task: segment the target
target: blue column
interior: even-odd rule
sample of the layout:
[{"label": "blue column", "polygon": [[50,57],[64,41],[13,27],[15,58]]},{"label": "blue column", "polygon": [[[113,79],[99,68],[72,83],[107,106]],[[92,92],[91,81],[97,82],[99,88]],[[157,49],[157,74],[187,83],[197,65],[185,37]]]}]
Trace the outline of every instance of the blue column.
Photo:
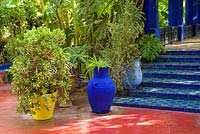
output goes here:
[{"label": "blue column", "polygon": [[169,0],[168,3],[168,8],[169,14],[168,16],[169,26],[178,26],[178,36],[179,40],[183,40],[184,38],[184,29],[183,14],[183,0]]},{"label": "blue column", "polygon": [[158,1],[156,0],[145,0],[144,2],[143,13],[144,11],[145,21],[145,29],[144,27],[145,33],[154,33],[158,39],[159,37],[160,39],[160,30],[159,25],[158,10]]},{"label": "blue column", "polygon": [[198,24],[200,24],[200,0],[198,3]]},{"label": "blue column", "polygon": [[186,3],[186,24],[189,25],[193,25],[194,27],[194,35],[196,36],[198,33],[198,0],[187,0]]}]

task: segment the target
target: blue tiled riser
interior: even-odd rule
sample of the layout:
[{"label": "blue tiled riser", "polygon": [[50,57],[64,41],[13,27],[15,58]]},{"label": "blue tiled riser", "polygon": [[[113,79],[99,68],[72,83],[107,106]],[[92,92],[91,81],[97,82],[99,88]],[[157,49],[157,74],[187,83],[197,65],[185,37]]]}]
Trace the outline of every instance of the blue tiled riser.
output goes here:
[{"label": "blue tiled riser", "polygon": [[200,55],[200,50],[196,50],[186,51],[178,51],[174,50],[174,52],[172,49],[171,51],[167,51],[166,54],[167,55]]},{"label": "blue tiled riser", "polygon": [[123,104],[119,103],[120,104],[114,103],[114,105],[119,106],[133,107],[142,108],[148,108],[152,109],[165,110],[177,111],[186,112],[196,113],[200,113],[200,109],[186,108],[174,108],[170,107],[158,106],[152,106],[142,105],[136,104],[132,103],[134,104],[122,103]]},{"label": "blue tiled riser", "polygon": [[168,110],[179,111],[188,112],[192,112],[199,113],[200,112],[200,108],[199,101],[183,100],[166,99],[154,98],[145,97],[143,98],[134,98],[126,97],[129,99],[121,101],[121,98],[115,98],[114,101],[114,105],[125,106],[135,107],[144,108],[150,108],[157,109]]},{"label": "blue tiled riser", "polygon": [[152,73],[144,73],[143,76],[148,78],[149,77],[153,77],[164,78],[168,78],[183,79],[189,79],[196,80],[200,80],[200,75],[197,75],[194,74],[192,75],[193,74],[189,75],[185,74],[187,75],[181,74],[166,74]]},{"label": "blue tiled riser", "polygon": [[144,63],[142,64],[143,76],[143,81],[141,85],[138,89],[134,90],[130,90],[125,97],[115,97],[113,104],[116,105],[133,107],[148,108],[167,110],[180,111],[187,112],[200,113],[200,51],[194,51],[167,51],[166,54],[162,55],[155,61],[148,64]]},{"label": "blue tiled riser", "polygon": [[161,87],[174,88],[178,88],[182,89],[189,88],[196,89],[200,89],[200,85],[196,85],[186,84],[181,84],[171,83],[167,83],[153,82],[143,82],[142,86],[143,84],[143,86],[154,87]]},{"label": "blue tiled riser", "polygon": [[153,92],[155,93],[141,92],[134,92],[130,93],[126,96],[133,97],[152,97],[163,98],[178,99],[183,99],[196,100],[200,101],[200,95],[193,95],[181,94],[169,93],[167,94],[163,93],[159,93]]},{"label": "blue tiled riser", "polygon": [[200,64],[198,65],[192,65],[194,64],[188,65],[183,65],[173,64],[175,65],[169,64],[164,63],[166,64],[158,64],[154,63],[156,64],[150,64],[147,66],[144,67],[147,68],[153,68],[166,69],[167,68],[168,69],[172,69],[177,70],[175,69],[180,70],[189,70],[187,69],[192,70],[199,70],[200,68]]},{"label": "blue tiled riser", "polygon": [[165,55],[161,55],[160,57],[156,59],[156,61],[165,62],[195,62],[200,63],[200,57],[198,56],[181,56],[183,55],[177,56],[173,55],[171,56]]},{"label": "blue tiled riser", "polygon": [[200,58],[198,57],[189,58],[187,57],[188,58],[184,57],[161,57],[157,59],[157,61],[164,62],[196,62],[200,63]]},{"label": "blue tiled riser", "polygon": [[179,79],[183,79],[196,80],[200,80],[200,71],[198,70],[178,70],[162,69],[144,69],[142,70],[144,78],[153,78],[155,77],[160,78],[164,78]]}]

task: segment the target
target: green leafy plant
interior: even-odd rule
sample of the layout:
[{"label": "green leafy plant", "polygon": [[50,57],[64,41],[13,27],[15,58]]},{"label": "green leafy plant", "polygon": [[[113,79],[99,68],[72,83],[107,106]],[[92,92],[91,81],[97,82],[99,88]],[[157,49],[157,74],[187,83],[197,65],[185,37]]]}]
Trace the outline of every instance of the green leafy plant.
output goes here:
[{"label": "green leafy plant", "polygon": [[160,43],[158,38],[156,38],[154,34],[147,34],[149,35],[144,35],[139,42],[139,49],[141,53],[142,57],[143,58],[148,61],[151,61],[155,59],[159,54],[160,52],[161,54],[162,49],[162,45]]},{"label": "green leafy plant", "polygon": [[94,56],[95,57],[91,57],[88,61],[89,64],[87,66],[88,72],[94,71],[92,70],[96,67],[99,69],[104,67],[108,67],[111,68],[111,66],[108,62],[104,61],[106,60],[98,59]]},{"label": "green leafy plant", "polygon": [[114,2],[115,4],[115,0],[99,0],[101,1],[93,0],[85,0],[80,2],[81,8],[81,13],[84,18],[83,20],[84,22],[84,37],[86,44],[90,45],[91,46],[91,50],[90,54],[93,55],[95,55],[98,59],[99,57],[99,50],[104,48],[106,45],[110,37],[109,29],[111,21],[112,21],[112,17],[113,11],[112,13]]},{"label": "green leafy plant", "polygon": [[64,48],[64,51],[68,53],[70,53],[70,59],[71,63],[76,65],[78,69],[78,67],[79,65],[77,64],[82,63],[86,64],[87,62],[88,57],[89,59],[89,51],[88,53],[89,49],[88,46],[84,45],[80,45],[78,46],[73,46]]},{"label": "green leafy plant", "polygon": [[[108,44],[107,45],[101,52],[102,57],[107,61],[113,66],[112,70],[112,76],[115,81],[118,90],[120,90],[124,88],[122,84],[121,83],[122,76],[124,75],[125,71],[125,66],[131,67],[136,58],[138,58],[139,50],[138,52],[137,45],[139,45],[135,43],[136,39],[140,36],[138,35],[143,32],[144,23],[143,22],[143,16],[142,9],[137,7],[134,3],[135,2],[128,0],[124,0],[126,1],[118,1],[115,6],[119,7],[119,8],[114,14],[114,18],[111,24],[110,25],[109,32],[110,30],[111,37]],[[119,6],[116,5],[121,5]]]},{"label": "green leafy plant", "polygon": [[59,98],[59,102],[62,103],[66,102],[67,99],[69,99],[69,92],[71,85],[70,72],[71,66],[70,59],[70,55],[64,51],[59,45],[65,43],[65,36],[62,30],[56,29],[50,32],[50,29],[39,27],[41,28],[31,30],[24,34],[23,36],[13,39],[12,43],[6,45],[6,47],[9,52],[14,54],[13,58],[13,64],[9,71],[13,77],[12,85],[13,89],[12,88],[13,93],[17,95],[18,99],[17,112],[22,113],[32,113],[31,108],[33,104],[37,104],[38,109],[40,106],[39,102],[33,103],[33,99],[39,96],[44,95],[44,99],[46,108],[48,109],[49,105],[47,101],[47,94],[54,92],[57,90],[61,90],[62,94]]},{"label": "green leafy plant", "polygon": [[66,53],[70,53],[70,61],[73,65],[72,70],[71,68],[71,72],[73,76],[76,80],[75,79],[76,83],[77,85],[78,80],[85,79],[87,74],[86,71],[87,73],[86,65],[87,67],[88,60],[90,56],[89,55],[89,47],[85,45],[79,45],[77,46],[72,46],[64,48],[64,50]]}]

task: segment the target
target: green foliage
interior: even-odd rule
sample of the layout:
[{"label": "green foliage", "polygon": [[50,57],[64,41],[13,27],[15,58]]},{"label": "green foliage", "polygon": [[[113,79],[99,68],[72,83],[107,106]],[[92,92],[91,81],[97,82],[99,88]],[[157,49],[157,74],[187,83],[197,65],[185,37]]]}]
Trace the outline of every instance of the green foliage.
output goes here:
[{"label": "green foliage", "polygon": [[159,41],[157,37],[156,39],[154,34],[150,34],[148,35],[144,35],[141,39],[139,43],[139,49],[141,53],[142,57],[143,58],[149,61],[151,61],[155,59],[159,54],[162,50],[162,46]]},{"label": "green foliage", "polygon": [[[56,90],[62,90],[63,95],[59,98],[61,103],[64,103],[69,97],[69,92],[71,84],[70,76],[71,76],[70,72],[71,64],[69,60],[69,54],[64,52],[62,48],[59,47],[59,44],[63,44],[65,41],[65,35],[61,30],[57,29],[51,31],[47,28],[41,28],[31,30],[26,33],[22,36],[18,38],[13,39],[12,43],[7,44],[6,49],[11,53],[13,53],[13,64],[9,70],[13,77],[12,85],[13,87],[12,92],[18,96],[18,102],[17,111],[20,113],[27,113],[31,112],[31,108],[33,104],[32,100],[37,97],[43,95],[47,96],[46,94],[54,92]],[[47,106],[49,105],[46,100],[46,97],[44,97],[44,102],[45,100]]]},{"label": "green foliage", "polygon": [[0,65],[1,63],[12,62],[7,60],[7,54],[4,50],[4,46],[7,42],[9,38],[12,38],[19,35],[24,33],[25,32],[29,29],[33,29],[32,28],[41,26],[42,24],[39,14],[37,4],[37,0],[29,1],[31,0],[2,0],[0,4],[0,55],[4,55],[1,57]]},{"label": "green foliage", "polygon": [[136,7],[132,1],[126,0],[124,1],[117,1],[120,3],[116,3],[114,4],[121,5],[119,10],[118,8],[114,14],[114,18],[109,30],[110,30],[111,36],[109,44],[107,44],[107,47],[102,50],[102,57],[107,61],[113,66],[112,71],[112,75],[114,80],[117,85],[117,89],[119,90],[123,88],[121,84],[121,77],[125,71],[124,66],[130,65],[131,66],[135,59],[138,52],[135,41],[139,36],[139,34],[143,32],[143,26],[144,28],[143,19],[143,14],[141,9]]},{"label": "green foliage", "polygon": [[7,54],[4,47],[5,47],[6,42],[3,37],[2,40],[0,37],[0,65],[6,63],[8,63],[8,59]]},{"label": "green foliage", "polygon": [[101,59],[98,59],[94,56],[95,57],[91,57],[88,61],[89,64],[87,66],[88,72],[94,71],[92,70],[96,67],[99,69],[104,67],[108,67],[111,68],[111,65],[107,62]]},{"label": "green foliage", "polygon": [[168,0],[160,0],[158,1],[158,5],[159,19],[159,23],[160,27],[167,27],[168,25]]},{"label": "green foliage", "polygon": [[70,53],[70,62],[74,65],[72,69],[72,74],[75,75],[83,75],[83,77],[86,77],[86,73],[87,71],[86,66],[88,62],[89,56],[89,47],[85,45],[80,45],[78,46],[73,46],[64,48],[64,51],[68,53]]},{"label": "green foliage", "polygon": [[96,66],[98,68],[105,67],[110,67],[111,69],[111,65],[105,61],[104,61],[100,59],[98,60],[95,56],[93,57],[88,60],[89,64],[88,63],[88,68],[93,68],[93,70]]},{"label": "green foliage", "polygon": [[112,15],[113,5],[115,1],[116,0],[99,0],[101,1],[93,0],[83,0],[85,1],[81,1],[81,11],[83,18],[84,16],[85,30],[84,38],[86,42],[86,44],[89,44],[92,48],[92,49],[91,53],[97,57],[99,57],[99,52],[98,50],[105,47],[110,37],[109,29],[112,18]]},{"label": "green foliage", "polygon": [[76,65],[80,63],[87,63],[87,61],[89,57],[89,51],[88,53],[89,49],[88,46],[84,45],[81,45],[77,46],[73,46],[64,48],[64,51],[68,53],[70,53],[70,61],[71,63]]},{"label": "green foliage", "polygon": [[8,30],[10,35],[13,36],[16,34],[20,34],[26,31],[26,27],[27,25],[26,20],[25,11],[23,7],[23,5],[19,4],[18,5],[18,1],[8,1],[4,0],[0,6],[0,18],[1,22],[0,27],[2,30],[0,31],[0,35],[3,34]]},{"label": "green foliage", "polygon": [[[26,44],[21,41],[26,41],[23,34],[27,31],[42,26],[48,27],[51,31],[58,28],[65,31],[65,43],[58,44],[64,49],[65,53],[70,53],[70,63],[74,64],[71,71],[75,75],[74,71],[80,74],[84,74],[87,70],[86,65],[88,61],[88,57],[94,55],[98,59],[102,59],[112,65],[112,74],[117,84],[121,83],[120,81],[120,77],[125,65],[131,65],[140,53],[138,45],[136,40],[143,31],[144,24],[143,23],[143,18],[142,7],[145,0],[132,0],[134,1],[126,0],[31,0],[2,0],[4,4],[0,3],[0,43],[1,41],[1,37],[6,37],[5,42],[0,49],[5,47],[4,46],[8,40],[6,47],[10,61],[14,60],[17,57],[24,51]],[[33,35],[39,38],[37,34]],[[53,36],[57,38],[57,34]],[[3,57],[3,62],[6,60]],[[118,89],[121,87],[118,84]],[[85,43],[85,46],[81,45]]]}]

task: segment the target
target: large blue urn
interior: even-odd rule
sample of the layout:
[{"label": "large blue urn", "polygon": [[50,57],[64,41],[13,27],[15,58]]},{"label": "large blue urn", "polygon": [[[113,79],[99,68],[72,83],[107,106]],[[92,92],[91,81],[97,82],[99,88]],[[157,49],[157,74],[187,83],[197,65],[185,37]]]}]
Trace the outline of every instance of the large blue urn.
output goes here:
[{"label": "large blue urn", "polygon": [[115,84],[113,80],[111,78],[109,74],[109,68],[107,67],[97,68],[97,66],[94,70],[94,74],[92,79],[89,82],[87,88],[88,98],[92,111],[92,112],[100,114],[104,114],[109,112],[112,104],[115,92]]}]

